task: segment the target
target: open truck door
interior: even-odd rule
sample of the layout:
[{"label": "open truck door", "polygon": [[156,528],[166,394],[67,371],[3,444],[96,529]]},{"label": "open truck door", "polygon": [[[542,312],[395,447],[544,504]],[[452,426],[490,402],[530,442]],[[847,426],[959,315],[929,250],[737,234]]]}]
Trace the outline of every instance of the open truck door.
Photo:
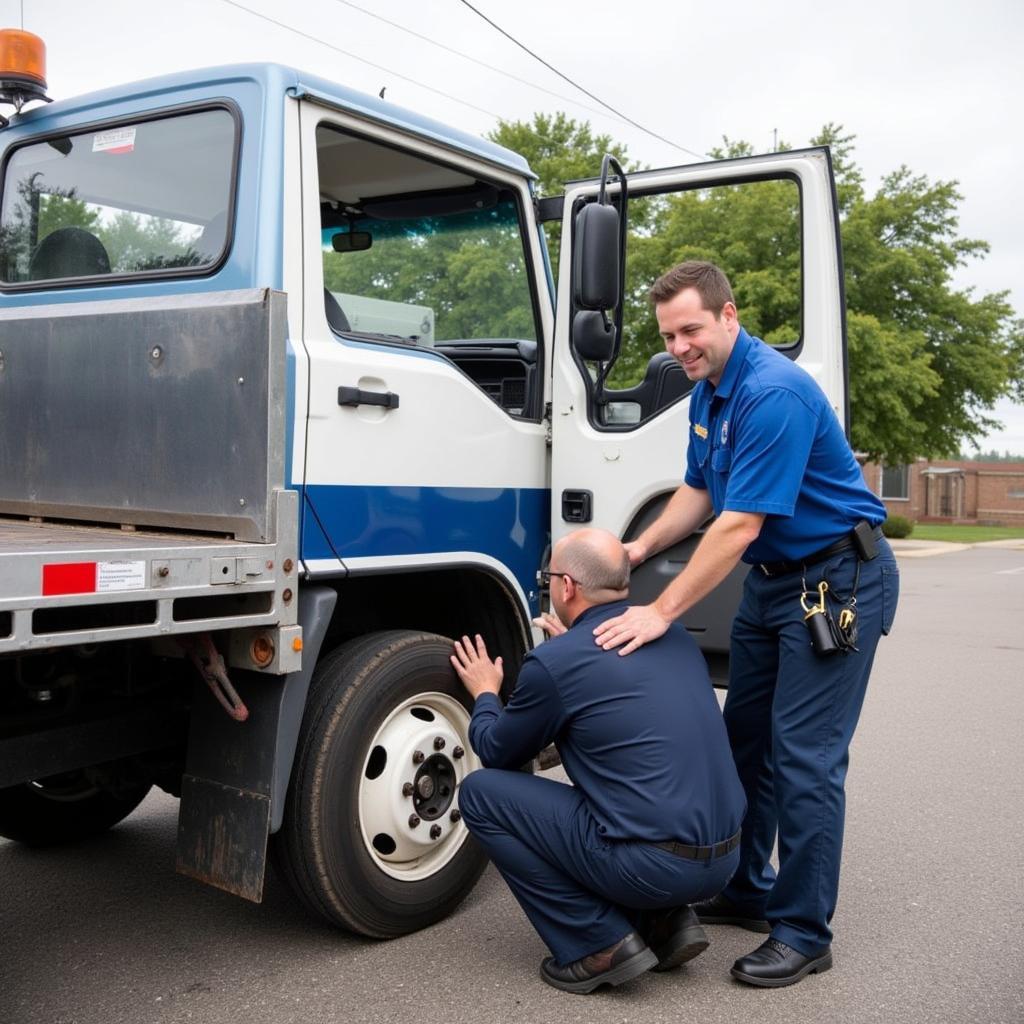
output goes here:
[{"label": "open truck door", "polygon": [[[732,275],[742,323],[799,362],[819,382],[841,421],[848,425],[844,298],[836,196],[829,151],[817,148],[622,175],[613,159],[606,158],[601,179],[571,184],[564,201],[552,389],[551,542],[585,524],[606,528],[626,540],[636,537],[659,513],[684,477],[690,383],[681,367],[661,346],[645,294],[656,276],[684,258],[707,258],[719,263]],[[725,679],[731,620],[738,604],[745,567],[740,567],[715,591],[685,614],[684,623],[702,646],[717,682]],[[634,569],[630,596],[636,603],[648,603],[683,569],[703,534],[702,530]],[[788,266],[790,301],[773,304],[770,297],[744,308],[744,291],[759,297],[757,283],[780,265]],[[764,237],[730,237],[727,222],[730,211],[765,210]],[[750,216],[736,218],[737,233],[750,223]],[[662,249],[666,265],[649,265]],[[666,238],[655,225],[667,226]]]}]

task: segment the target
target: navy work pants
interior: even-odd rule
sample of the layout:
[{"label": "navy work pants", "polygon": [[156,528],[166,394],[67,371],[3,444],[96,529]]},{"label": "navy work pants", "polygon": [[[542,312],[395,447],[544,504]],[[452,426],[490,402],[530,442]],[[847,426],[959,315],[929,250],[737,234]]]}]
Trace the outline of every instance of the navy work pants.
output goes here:
[{"label": "navy work pants", "polygon": [[682,858],[643,841],[610,841],[602,837],[583,795],[576,787],[514,771],[483,769],[469,774],[460,785],[459,807],[468,828],[486,850],[557,962],[566,964],[616,943],[638,925],[638,911],[674,907],[711,897],[720,891],[736,868],[738,850],[704,863]]},{"label": "navy work pants", "polygon": [[[749,572],[731,636],[730,682],[724,712],[731,746],[748,805],[740,848],[740,864],[724,895],[770,922],[773,936],[807,956],[814,956],[831,942],[830,922],[836,908],[845,811],[845,780],[849,758],[849,747],[860,713],[877,642],[891,628],[898,598],[898,570],[888,542],[880,540],[877,558],[861,564],[856,600],[859,651],[823,657],[813,653],[801,603],[801,572],[768,578],[756,566]],[[816,605],[818,581],[827,580],[830,591],[845,597],[851,592],[858,563],[857,555],[849,551],[807,569],[803,577]],[[777,834],[779,867],[777,875],[769,860]]]}]

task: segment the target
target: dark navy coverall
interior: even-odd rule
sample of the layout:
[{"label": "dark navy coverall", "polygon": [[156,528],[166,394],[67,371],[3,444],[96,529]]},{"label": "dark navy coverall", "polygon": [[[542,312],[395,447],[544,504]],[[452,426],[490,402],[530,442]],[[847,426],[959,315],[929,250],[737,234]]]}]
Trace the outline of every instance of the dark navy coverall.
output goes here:
[{"label": "dark navy coverall", "polygon": [[[848,749],[860,712],[877,643],[891,628],[898,598],[898,570],[888,542],[879,538],[877,558],[863,562],[849,549],[801,570],[800,561],[846,537],[859,520],[880,524],[886,509],[867,487],[835,413],[813,378],[791,361],[742,329],[717,386],[702,380],[692,392],[686,484],[708,490],[716,516],[725,510],[766,514],[761,532],[742,558],[752,565],[732,631],[729,688],[724,711],[730,742],[748,802],[737,871],[724,893],[728,899],[772,923],[772,935],[806,956],[817,956],[831,941],[830,923],[836,906],[843,832]],[[823,658],[813,652],[800,598],[805,582],[815,604],[819,582],[827,581],[830,593],[847,599],[857,584],[858,651]],[[778,877],[769,860],[777,836],[779,860]],[[797,563],[795,568],[767,565],[780,562]]]},{"label": "dark navy coverall", "polygon": [[[737,849],[708,861],[688,860],[651,844],[669,840],[708,847],[732,837],[740,827],[745,805],[721,715],[701,652],[682,626],[673,625],[664,636],[627,657],[597,647],[592,631],[597,624],[626,610],[625,601],[586,609],[565,634],[546,641],[526,657],[507,707],[490,693],[477,698],[470,727],[471,744],[486,767],[464,778],[458,803],[467,826],[488,853],[557,961],[565,964],[614,944],[634,928],[638,910],[673,907],[710,897],[722,889],[736,867]],[[516,770],[554,740],[573,787]]]}]

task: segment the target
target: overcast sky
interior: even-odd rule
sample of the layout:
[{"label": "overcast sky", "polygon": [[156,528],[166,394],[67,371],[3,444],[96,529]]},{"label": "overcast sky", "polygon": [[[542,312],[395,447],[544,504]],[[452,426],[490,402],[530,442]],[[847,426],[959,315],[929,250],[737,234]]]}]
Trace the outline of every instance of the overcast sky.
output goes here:
[{"label": "overcast sky", "polygon": [[[902,163],[932,179],[957,179],[963,194],[961,232],[991,244],[990,256],[963,269],[957,282],[981,292],[1010,290],[1014,308],[1024,316],[1024,237],[1018,186],[1024,161],[1020,107],[1024,94],[1024,3],[1019,0],[863,0],[855,5],[796,0],[722,0],[714,4],[689,0],[565,3],[554,0],[472,0],[474,6],[577,83],[637,122],[683,148],[703,154],[726,136],[751,142],[757,152],[772,149],[774,132],[791,145],[803,145],[828,121],[839,123],[857,136],[856,155],[871,188]],[[387,99],[481,135],[499,118],[527,119],[536,111],[564,111],[627,144],[631,157],[654,167],[693,161],[693,157],[622,122],[527,55],[457,0],[129,0],[0,0],[0,25],[27,28],[46,40],[50,94],[55,99],[184,68],[273,59],[375,94],[386,85]],[[1003,404],[996,410],[1007,426],[982,445],[1024,454],[1024,408]],[[472,56],[478,64],[430,44],[429,39]],[[421,35],[420,39],[370,16],[358,7]],[[267,18],[287,24],[305,36],[270,23]],[[495,69],[534,84],[516,82]]]}]

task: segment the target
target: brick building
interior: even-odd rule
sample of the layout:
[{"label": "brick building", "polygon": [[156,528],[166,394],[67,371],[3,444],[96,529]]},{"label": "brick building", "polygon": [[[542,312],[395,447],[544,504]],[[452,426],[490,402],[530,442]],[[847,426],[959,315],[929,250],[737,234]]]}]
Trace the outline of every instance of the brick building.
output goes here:
[{"label": "brick building", "polygon": [[864,463],[862,470],[868,486],[881,497],[889,513],[901,515],[913,521],[961,523],[978,523],[1024,527],[1024,462],[980,462],[960,460],[944,460],[930,461],[921,459],[908,465],[884,467],[874,463]]}]

